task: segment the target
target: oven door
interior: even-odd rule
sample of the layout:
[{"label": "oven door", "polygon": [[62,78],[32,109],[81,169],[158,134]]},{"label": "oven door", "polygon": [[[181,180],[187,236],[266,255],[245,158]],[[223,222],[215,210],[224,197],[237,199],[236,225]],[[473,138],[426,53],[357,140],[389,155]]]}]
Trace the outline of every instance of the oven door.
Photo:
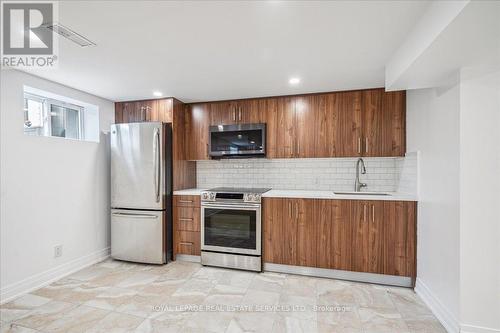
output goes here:
[{"label": "oven door", "polygon": [[261,213],[259,204],[231,204],[203,203],[201,211],[201,221],[202,225],[201,232],[201,250],[254,255],[261,255]]}]

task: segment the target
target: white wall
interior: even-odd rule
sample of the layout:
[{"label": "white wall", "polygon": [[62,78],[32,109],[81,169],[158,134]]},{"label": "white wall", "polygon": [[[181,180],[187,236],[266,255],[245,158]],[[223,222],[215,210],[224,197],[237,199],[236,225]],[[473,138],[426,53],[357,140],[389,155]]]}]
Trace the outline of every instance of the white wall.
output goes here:
[{"label": "white wall", "polygon": [[[0,116],[1,162],[0,179],[1,183],[0,216],[0,297],[2,303],[9,298],[60,276],[107,255],[109,246],[109,186],[108,137],[101,134],[100,143],[69,140],[58,138],[23,135],[23,84],[99,106],[100,129],[107,130],[114,119],[114,107],[112,102],[18,71],[1,70],[1,107]],[[63,257],[54,258],[54,245],[63,245]]]},{"label": "white wall", "polygon": [[407,151],[420,151],[419,160],[419,191],[417,241],[417,283],[416,290],[432,308],[434,312],[445,326],[451,331],[458,331],[459,315],[459,182],[459,170],[459,87],[458,82],[448,88],[407,91]]},{"label": "white wall", "polygon": [[500,72],[483,75],[472,70],[462,70],[460,90],[460,205],[460,245],[461,323],[464,332],[483,332],[480,328],[486,328],[500,330],[500,192]]}]

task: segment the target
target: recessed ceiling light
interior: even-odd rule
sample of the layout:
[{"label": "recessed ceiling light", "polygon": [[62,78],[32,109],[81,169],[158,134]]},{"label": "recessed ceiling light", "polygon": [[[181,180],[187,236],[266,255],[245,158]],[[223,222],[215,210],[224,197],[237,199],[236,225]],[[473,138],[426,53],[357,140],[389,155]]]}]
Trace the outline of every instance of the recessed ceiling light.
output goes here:
[{"label": "recessed ceiling light", "polygon": [[163,96],[163,93],[159,91],[154,91],[153,94],[155,97],[159,97]]},{"label": "recessed ceiling light", "polygon": [[295,85],[300,83],[300,78],[296,77],[293,77],[289,79],[289,84],[294,85]]}]

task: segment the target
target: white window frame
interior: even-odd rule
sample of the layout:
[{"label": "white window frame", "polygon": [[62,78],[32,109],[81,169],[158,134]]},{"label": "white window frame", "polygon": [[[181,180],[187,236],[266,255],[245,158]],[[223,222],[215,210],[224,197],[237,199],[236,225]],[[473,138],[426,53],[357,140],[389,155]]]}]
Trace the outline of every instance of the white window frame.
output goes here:
[{"label": "white window frame", "polygon": [[[31,99],[37,101],[42,102],[43,106],[43,113],[42,117],[44,126],[40,127],[24,127],[24,132],[33,132],[43,130],[43,133],[37,133],[40,135],[51,137],[68,139],[84,141],[84,117],[83,113],[85,109],[83,106],[78,105],[51,98],[45,97],[28,92],[25,91],[23,97],[23,107],[26,103],[25,99]],[[73,138],[61,137],[52,135],[51,106],[54,105],[66,109],[76,110],[78,113],[78,138]],[[66,111],[63,114],[64,129],[68,128],[67,127]],[[26,114],[27,110],[25,108],[25,122],[26,120]]]},{"label": "white window frame", "polygon": [[[71,139],[78,140],[82,140],[82,136],[84,128],[83,119],[83,114],[84,108],[80,106],[58,100],[47,98],[46,101],[46,105],[48,118],[47,120],[49,133],[51,137],[60,137],[52,135],[52,123],[50,117],[52,117],[51,112],[51,106],[53,105],[58,106],[65,109],[70,109],[78,111],[78,138],[68,138]],[[64,112],[63,117],[64,127],[66,133],[67,125],[67,121],[66,112]],[[68,139],[66,136],[64,138]]]}]

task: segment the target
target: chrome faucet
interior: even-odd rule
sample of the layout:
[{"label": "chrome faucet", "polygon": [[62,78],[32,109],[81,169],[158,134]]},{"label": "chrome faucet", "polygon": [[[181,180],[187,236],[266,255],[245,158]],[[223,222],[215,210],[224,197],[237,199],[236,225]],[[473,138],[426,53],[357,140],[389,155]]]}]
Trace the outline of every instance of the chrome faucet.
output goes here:
[{"label": "chrome faucet", "polygon": [[355,192],[360,192],[361,188],[366,187],[367,187],[367,184],[365,183],[361,183],[359,179],[360,170],[359,167],[361,163],[361,174],[366,174],[366,170],[364,162],[365,161],[361,158],[360,157],[357,161],[356,166],[356,171],[355,188]]}]

